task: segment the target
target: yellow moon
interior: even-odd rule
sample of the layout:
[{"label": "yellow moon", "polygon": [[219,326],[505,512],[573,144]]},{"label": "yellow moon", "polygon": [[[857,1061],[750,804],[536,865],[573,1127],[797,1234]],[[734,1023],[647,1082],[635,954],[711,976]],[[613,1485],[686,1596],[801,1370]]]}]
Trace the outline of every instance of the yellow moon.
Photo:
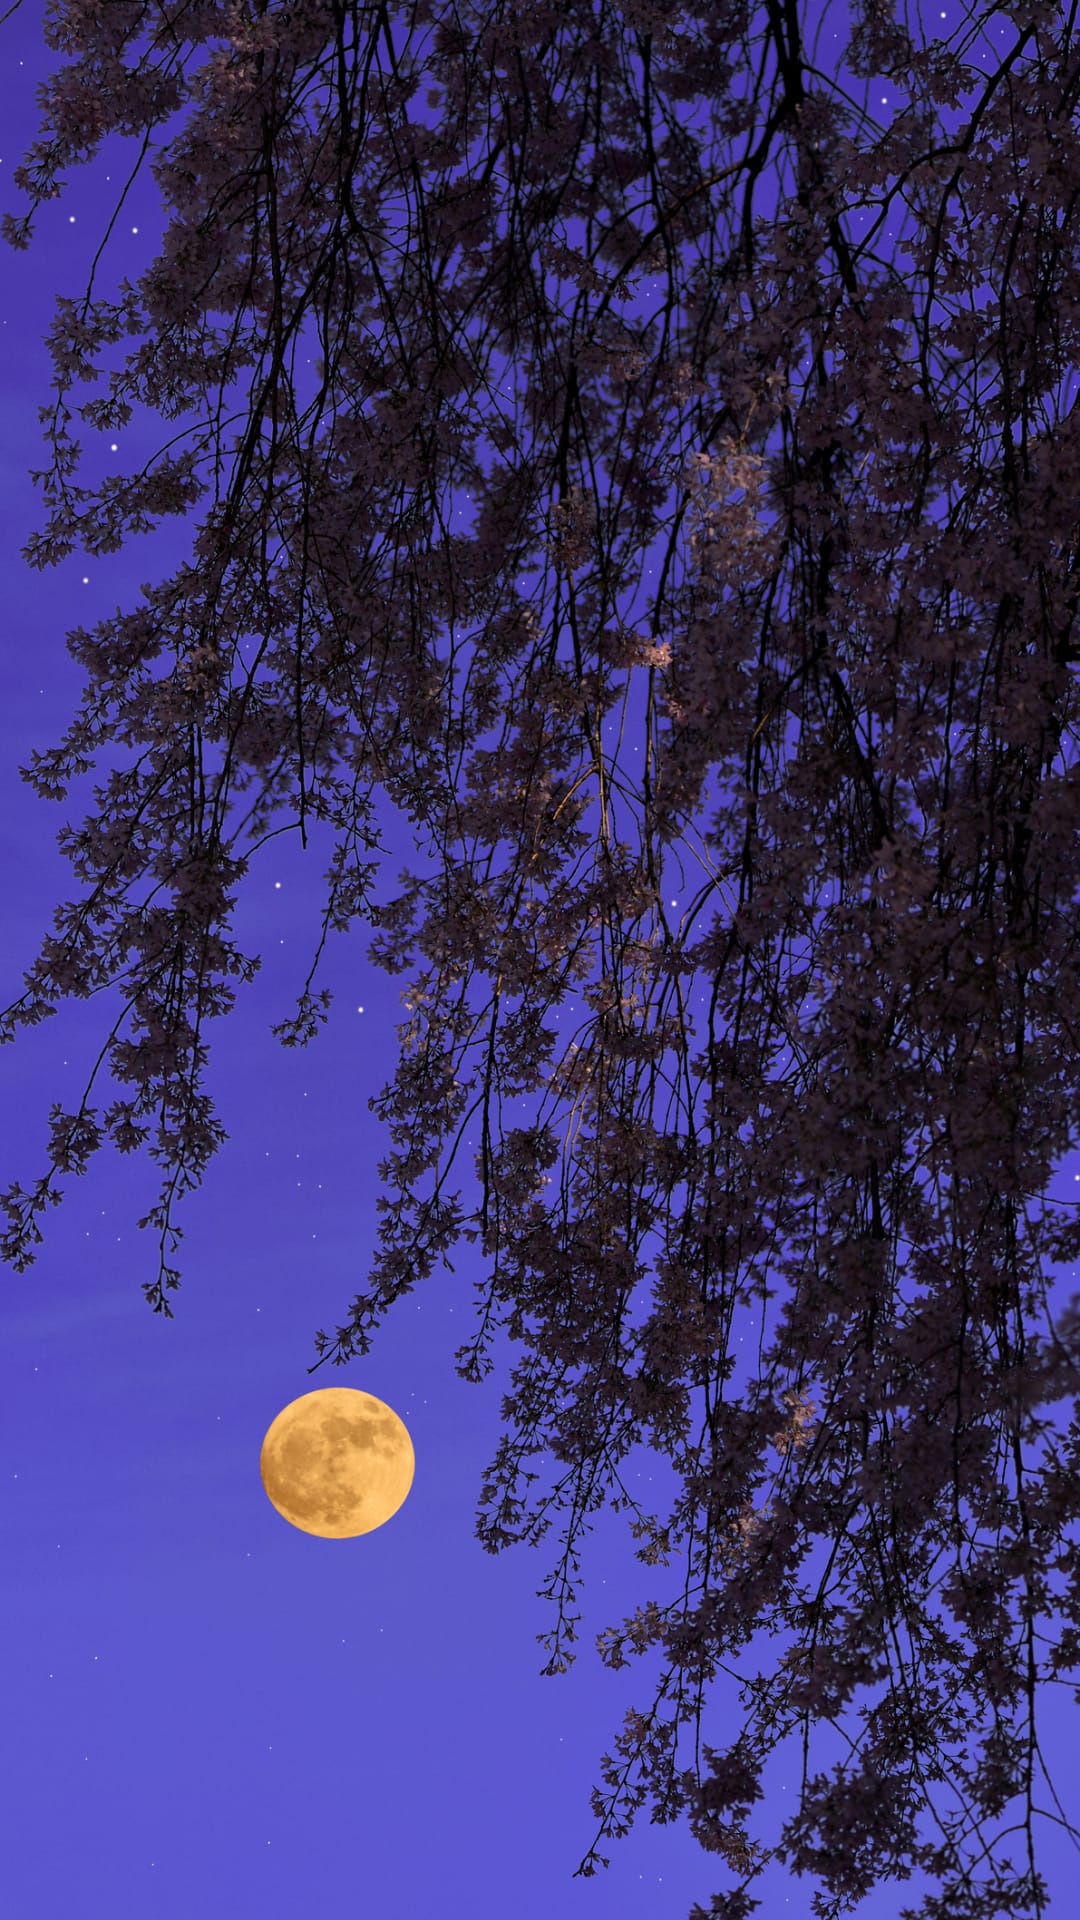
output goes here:
[{"label": "yellow moon", "polygon": [[260,1473],[267,1497],[280,1515],[298,1530],[326,1538],[351,1538],[379,1528],[399,1510],[409,1493],[414,1476],[415,1456],[409,1432],[392,1408],[374,1396],[355,1389],[332,1387],[306,1393],[286,1405],[269,1425],[260,1450]]}]

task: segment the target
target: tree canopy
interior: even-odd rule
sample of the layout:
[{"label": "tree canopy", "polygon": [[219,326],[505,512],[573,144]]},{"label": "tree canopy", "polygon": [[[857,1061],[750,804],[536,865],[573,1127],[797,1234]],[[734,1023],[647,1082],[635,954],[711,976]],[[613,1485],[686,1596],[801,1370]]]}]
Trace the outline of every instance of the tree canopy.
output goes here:
[{"label": "tree canopy", "polygon": [[[857,77],[888,75],[893,105],[877,117],[817,65],[798,0],[421,0],[393,9],[356,0],[55,0],[45,38],[71,59],[42,89],[43,134],[14,176],[31,210],[2,217],[7,242],[28,247],[36,208],[115,130],[140,139],[186,106],[185,126],[150,162],[170,219],[159,259],[116,299],[57,300],[46,527],[22,551],[32,566],[118,549],[129,535],[205,502],[190,562],[127,613],[66,637],[88,685],[64,741],[20,770],[43,797],[62,797],[107,741],[132,748],[80,830],[58,836],[86,893],[59,909],[0,1038],[115,983],[126,1002],[76,1113],[52,1106],[48,1172],[4,1192],[3,1260],[23,1272],[42,1238],[39,1218],[106,1138],[163,1166],[151,1307],[171,1316],[176,1206],[226,1136],[203,1086],[205,1028],[258,969],[227,937],[237,888],[278,818],[338,833],[318,949],[283,1045],[311,1042],[331,997],[311,989],[328,930],[374,925],[369,957],[392,975],[412,969],[396,1077],[369,1103],[390,1128],[378,1258],[317,1363],[366,1353],[382,1316],[464,1237],[486,1260],[476,1334],[454,1357],[464,1381],[485,1377],[496,1325],[523,1346],[477,1517],[485,1548],[537,1541],[565,1511],[548,1673],[570,1664],[580,1537],[604,1501],[627,1511],[646,1566],[686,1553],[682,1600],[644,1604],[597,1643],[608,1666],[658,1647],[667,1665],[651,1709],[629,1714],[592,1800],[603,1838],[623,1835],[646,1798],[731,1868],[711,1920],[745,1920],[767,1852],[747,1831],[768,1753],[801,1727],[804,1781],[778,1855],[822,1881],[812,1912],[836,1917],[882,1879],[924,1870],[940,1889],[903,1920],[1040,1914],[1037,1692],[1080,1654],[1080,1558],[1065,1531],[1080,1511],[1080,1313],[1049,1314],[1045,1263],[1080,1253],[1080,1224],[1038,1209],[1080,1117],[1075,629],[1080,583],[1078,413],[1062,399],[1080,333],[1080,56],[1071,15],[1031,0],[990,9],[1009,29],[996,64],[967,60],[974,28],[919,42],[882,0],[854,0],[844,60]],[[69,390],[126,336],[138,343],[80,419],[114,429],[140,404],[183,426],[147,470],[80,489]],[[794,1649],[742,1689],[747,1718],[727,1749],[701,1740],[708,1683],[759,1627],[784,1625]],[[379,792],[428,836],[435,870],[374,907]],[[638,1440],[669,1457],[683,1492],[666,1519],[640,1511],[618,1469]],[[808,1774],[809,1729],[884,1683],[842,1769]],[[749,1389],[730,1392],[735,1337],[779,1291],[778,1328]],[[477,1207],[443,1188],[471,1116],[481,1117]],[[701,873],[680,921],[666,917],[662,863],[681,851]],[[635,675],[648,685],[636,740],[603,732]],[[913,230],[903,267],[875,250],[882,224],[900,204]],[[317,394],[304,402],[295,357],[302,328],[318,330]],[[528,1460],[548,1451],[566,1472],[532,1507]],[[590,1012],[564,1047],[551,1014],[576,989]],[[102,1062],[130,1097],[88,1104]],[[661,291],[647,320],[625,311],[647,276]],[[660,538],[664,565],[645,595],[640,556]],[[754,209],[770,168],[781,185],[775,214]],[[828,1549],[821,1580],[798,1580],[815,1542]],[[473,524],[452,524],[451,495],[468,490]],[[1022,1834],[1020,1865],[995,1857],[1008,1832]],[[1064,1436],[1046,1409],[1073,1396]]]}]

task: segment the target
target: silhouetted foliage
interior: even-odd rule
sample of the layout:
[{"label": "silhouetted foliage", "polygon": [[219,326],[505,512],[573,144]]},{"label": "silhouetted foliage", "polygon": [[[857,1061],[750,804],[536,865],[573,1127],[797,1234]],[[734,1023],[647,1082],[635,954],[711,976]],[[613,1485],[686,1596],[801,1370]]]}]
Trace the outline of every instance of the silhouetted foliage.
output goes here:
[{"label": "silhouetted foliage", "polygon": [[[687,1552],[683,1599],[646,1605],[598,1640],[610,1667],[656,1646],[668,1662],[652,1708],[628,1716],[593,1802],[604,1835],[622,1835],[647,1796],[739,1876],[708,1913],[739,1920],[767,1852],[745,1830],[768,1753],[801,1727],[804,1785],[778,1854],[823,1882],[812,1912],[835,1917],[885,1876],[935,1878],[918,1920],[1044,1912],[1034,1839],[1037,1687],[1077,1664],[1080,1315],[1049,1316],[1043,1260],[1076,1258],[1080,1226],[1028,1212],[1077,1135],[1079,781],[1064,752],[1077,724],[1078,421],[1058,395],[1077,354],[1080,52],[1069,17],[1025,0],[993,10],[1011,42],[991,72],[941,38],[919,45],[880,0],[858,0],[845,59],[860,77],[887,72],[896,104],[877,122],[813,63],[795,0],[558,0],[402,6],[57,0],[46,38],[73,59],[42,91],[46,133],[16,175],[32,213],[2,221],[12,246],[29,245],[33,210],[114,129],[141,136],[188,103],[186,127],[151,164],[171,217],[160,258],[118,301],[58,301],[47,526],[23,551],[33,566],[98,552],[208,496],[191,563],[129,613],[67,637],[88,687],[65,741],[21,770],[43,796],[61,796],[107,740],[130,742],[133,765],[98,789],[99,813],[60,839],[88,893],[61,909],[0,1036],[121,979],[127,1004],[101,1056],[132,1097],[51,1116],[50,1170],[31,1190],[7,1189],[4,1260],[25,1269],[58,1173],[81,1172],[105,1137],[163,1164],[155,1312],[178,1285],[172,1210],[225,1136],[200,1085],[204,1027],[258,967],[226,938],[237,884],[279,815],[330,822],[336,841],[323,930],[374,923],[371,959],[411,978],[396,1078],[370,1103],[390,1127],[379,1257],[322,1358],[365,1354],[384,1311],[465,1237],[489,1262],[476,1336],[455,1356],[463,1379],[485,1376],[494,1325],[523,1344],[476,1530],[488,1550],[539,1538],[566,1508],[547,1673],[570,1664],[579,1537],[605,1499],[627,1510],[646,1565]],[[80,490],[66,394],[102,345],[140,341],[81,419],[115,428],[140,401],[171,422],[200,415],[145,472]],[[746,1721],[727,1750],[700,1745],[703,1696],[719,1667],[762,1626],[794,1631],[793,1649],[742,1689]],[[380,909],[369,903],[377,790],[428,833],[436,868]],[[625,1492],[618,1465],[637,1439],[669,1455],[684,1491],[663,1524]],[[808,1729],[883,1683],[845,1767],[807,1777]],[[728,1396],[736,1335],[783,1286],[778,1328],[750,1388]],[[479,1209],[442,1190],[467,1123],[480,1113]],[[644,729],[609,746],[601,729],[634,674],[649,676]],[[679,922],[666,918],[661,863],[683,848],[703,876]],[[327,1015],[316,956],[283,1044],[307,1044]],[[874,237],[900,196],[915,229],[904,268],[878,257]],[[321,339],[317,397],[300,406],[294,358],[304,324]],[[622,612],[658,535],[666,554],[645,613]],[[530,1511],[528,1457],[548,1449],[567,1471]],[[561,1053],[550,1011],[577,988],[590,1013]],[[249,370],[239,438],[223,444],[227,389]],[[622,311],[648,276],[663,296],[647,321]],[[768,167],[782,184],[775,219],[754,209]],[[536,1096],[530,1123],[502,1126],[501,1102]],[[472,526],[450,526],[452,490],[476,503]],[[797,1578],[816,1541],[828,1550],[820,1582]],[[1065,1439],[1041,1410],[1074,1396]],[[1019,1830],[1022,1867],[992,1854]],[[652,1275],[650,1317],[626,1319]],[[973,99],[951,136],[940,110]]]}]

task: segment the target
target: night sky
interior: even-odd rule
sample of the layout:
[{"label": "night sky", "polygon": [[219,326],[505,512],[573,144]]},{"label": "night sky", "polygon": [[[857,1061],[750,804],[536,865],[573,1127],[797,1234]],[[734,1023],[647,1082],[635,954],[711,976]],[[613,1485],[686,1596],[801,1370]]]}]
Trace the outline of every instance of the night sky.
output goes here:
[{"label": "night sky", "polygon": [[[561,1515],[538,1546],[488,1555],[473,1535],[478,1494],[501,1433],[500,1401],[519,1350],[497,1336],[495,1373],[471,1387],[453,1369],[487,1265],[468,1241],[389,1313],[368,1357],[312,1374],[314,1330],[342,1324],[377,1247],[378,1164],[393,1144],[367,1100],[393,1078],[406,975],[390,977],[368,962],[366,926],[329,938],[314,985],[334,991],[330,1021],[307,1048],[283,1049],[269,1028],[293,1013],[317,944],[333,833],[311,822],[306,852],[294,826],[261,848],[239,890],[232,937],[264,964],[227,1019],[210,1023],[206,1084],[228,1136],[199,1190],[180,1204],[174,1320],[151,1313],[139,1285],[157,1276],[157,1236],[135,1224],[156,1200],[161,1170],[145,1155],[102,1150],[44,1219],[45,1244],[26,1273],[0,1272],[0,1778],[3,1825],[0,1908],[14,1920],[191,1920],[194,1913],[291,1920],[326,1903],[358,1915],[531,1920],[678,1920],[733,1880],[729,1867],[700,1849],[685,1824],[652,1826],[647,1803],[627,1839],[601,1843],[612,1864],[590,1879],[571,1877],[598,1832],[588,1797],[629,1705],[650,1708],[661,1663],[655,1654],[613,1674],[594,1651],[598,1631],[680,1591],[681,1562],[650,1570],[636,1560],[627,1516],[597,1515],[583,1558],[576,1665],[563,1677],[542,1677],[556,1606],[537,1594],[560,1560]],[[47,517],[28,470],[50,464],[36,410],[50,399],[51,362],[43,343],[58,292],[79,298],[140,146],[113,136],[90,166],[69,168],[64,195],[41,210],[28,254],[0,245],[0,386],[4,620],[0,635],[0,854],[3,876],[3,1006],[16,1000],[56,905],[84,891],[55,838],[92,809],[94,785],[127,760],[115,747],[59,804],[40,800],[16,769],[61,738],[83,685],[63,636],[138,603],[140,585],[172,576],[209,501],[114,554],[32,571],[18,551]],[[387,1525],[354,1541],[320,1541],[289,1526],[271,1507],[259,1479],[259,1444],[273,1416],[295,1396],[328,1384],[358,1387],[390,1403],[411,1429],[417,1466],[410,1497]],[[49,1104],[75,1107],[122,1002],[117,991],[71,1003],[1,1054],[0,1189],[45,1173]],[[5,114],[0,136],[0,212],[26,210],[10,179],[39,128],[34,86],[64,61],[42,43],[43,9],[29,0],[1,29]],[[97,268],[96,298],[151,265],[165,225],[147,160],[128,194]],[[119,435],[71,422],[85,449],[79,484],[140,467],[179,427],[139,411]],[[771,1762],[750,1832],[772,1843],[797,1801],[801,1754],[795,1738]],[[374,898],[394,898],[402,866],[432,870],[406,819],[382,800],[378,819],[386,851]],[[1071,1691],[1044,1687],[1042,1745],[1065,1800]],[[667,1517],[677,1484],[659,1456],[639,1448],[626,1465],[628,1483],[651,1511]],[[764,1914],[808,1915],[815,1882],[773,1865],[755,1888]],[[702,1735],[721,1748],[742,1720],[735,1679],[713,1686]],[[1076,1872],[1073,1847],[1042,1820],[1040,1862],[1054,1896]],[[880,1888],[859,1913],[892,1920],[927,1889],[919,1876]],[[833,74],[847,13],[836,5],[823,16],[816,60]],[[812,1773],[848,1755],[843,1732],[818,1727],[810,1747]],[[478,1197],[467,1137],[446,1185]],[[759,1634],[738,1662],[747,1678],[774,1656]],[[1080,1171],[1062,1164],[1051,1193],[1076,1198]],[[950,32],[956,6],[924,13],[928,32]],[[697,883],[669,861],[671,901]],[[104,1109],[118,1090],[102,1072],[90,1102]],[[187,109],[153,135],[154,151],[184,124]],[[1051,1300],[1059,1310],[1073,1283],[1061,1274]],[[112,368],[135,341],[102,356]]]}]

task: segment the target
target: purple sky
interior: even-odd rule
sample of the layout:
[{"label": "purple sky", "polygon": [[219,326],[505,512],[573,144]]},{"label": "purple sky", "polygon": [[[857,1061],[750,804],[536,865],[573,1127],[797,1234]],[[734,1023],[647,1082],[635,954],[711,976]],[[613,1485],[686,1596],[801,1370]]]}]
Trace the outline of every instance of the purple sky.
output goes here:
[{"label": "purple sky", "polygon": [[[293,1012],[317,943],[332,836],[314,824],[305,853],[294,829],[262,848],[240,890],[233,937],[264,966],[227,1019],[211,1024],[207,1084],[230,1138],[179,1212],[181,1285],[171,1321],[151,1313],[138,1288],[157,1273],[155,1238],[135,1225],[157,1197],[158,1167],[104,1149],[49,1215],[35,1266],[0,1274],[0,1644],[2,1655],[3,1910],[18,1920],[240,1916],[287,1920],[326,1901],[366,1915],[531,1920],[676,1920],[730,1882],[730,1870],[700,1850],[685,1825],[651,1826],[646,1809],[594,1879],[571,1878],[597,1832],[588,1797],[629,1705],[649,1708],[660,1668],[655,1655],[615,1674],[601,1665],[594,1636],[644,1603],[674,1597],[681,1571],[643,1568],[623,1516],[598,1515],[583,1558],[577,1664],[562,1678],[541,1676],[556,1607],[536,1594],[558,1562],[562,1517],[537,1547],[488,1556],[473,1535],[477,1493],[501,1434],[500,1401],[519,1351],[498,1337],[495,1372],[478,1388],[457,1378],[452,1353],[474,1330],[473,1300],[486,1265],[468,1243],[389,1314],[368,1358],[309,1375],[316,1327],[332,1330],[363,1283],[376,1245],[378,1165],[392,1143],[366,1101],[393,1077],[404,984],[367,962],[368,930],[330,938],[314,985],[335,992],[329,1023],[307,1049],[284,1050],[268,1029]],[[61,738],[82,688],[63,636],[138,603],[140,584],[168,578],[187,557],[196,513],[101,559],[78,553],[40,574],[18,552],[46,516],[28,472],[49,462],[36,410],[50,399],[51,363],[43,343],[58,292],[79,298],[139,146],[114,137],[39,215],[29,253],[0,248],[4,633],[0,648],[0,839],[5,907],[1,1005],[15,1001],[56,905],[83,892],[54,836],[83,819],[116,750],[58,806],[38,799],[16,768]],[[262,1434],[284,1403],[318,1385],[358,1386],[389,1402],[409,1425],[417,1455],[414,1487],[397,1517],[367,1538],[325,1543],[290,1528],[268,1504],[257,1469]],[[0,1188],[44,1172],[49,1104],[76,1105],[121,998],[69,1003],[2,1053]],[[63,61],[42,43],[42,10],[30,0],[1,30],[6,112],[0,140],[0,212],[25,210],[10,178],[37,132],[36,83]],[[97,266],[96,298],[141,275],[156,255],[165,221],[145,162]],[[178,427],[139,412],[125,432],[97,434],[76,419],[84,484],[140,466]],[[801,1751],[793,1739],[766,1770],[767,1802],[750,1829],[771,1842],[797,1799]],[[407,822],[383,801],[380,902],[396,895],[399,868],[431,869]],[[1066,1688],[1044,1689],[1043,1748],[1063,1797],[1075,1717]],[[808,1913],[814,1883],[774,1866],[758,1885],[763,1915]],[[650,1509],[667,1516],[675,1479],[656,1455],[638,1449],[627,1482]],[[741,1715],[735,1680],[713,1687],[703,1737],[720,1747]],[[1070,1843],[1043,1820],[1041,1864],[1054,1894],[1076,1870]],[[891,1920],[926,1889],[921,1876],[880,1889],[859,1912]],[[834,73],[847,13],[834,5],[818,39],[818,66]],[[811,1771],[846,1756],[841,1732],[815,1732]],[[478,1190],[465,1152],[448,1180],[467,1204]],[[955,4],[924,15],[929,33],[946,33],[959,16]],[[738,1663],[748,1677],[770,1656],[760,1635]],[[1052,1192],[1073,1199],[1080,1174],[1064,1164]],[[102,1108],[116,1093],[103,1076],[92,1098]]]}]

